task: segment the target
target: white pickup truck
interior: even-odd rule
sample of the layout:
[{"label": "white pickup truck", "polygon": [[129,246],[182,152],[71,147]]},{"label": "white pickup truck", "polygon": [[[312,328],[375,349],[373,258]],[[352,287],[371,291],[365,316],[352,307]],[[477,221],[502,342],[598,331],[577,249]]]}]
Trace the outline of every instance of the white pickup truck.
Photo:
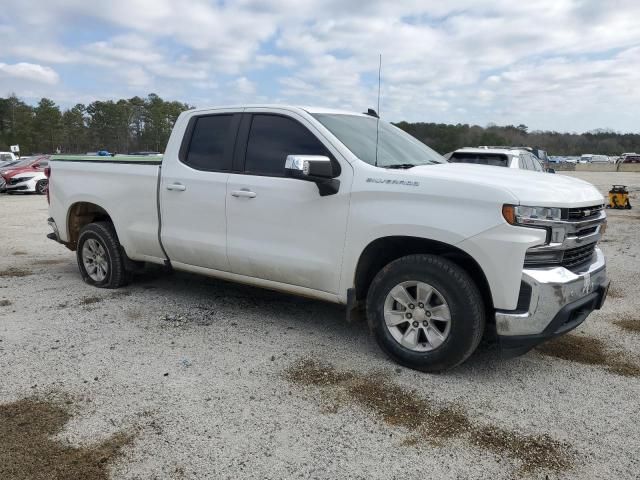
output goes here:
[{"label": "white pickup truck", "polygon": [[426,371],[438,371],[458,365],[472,354],[485,331],[493,332],[506,354],[521,354],[543,341],[571,330],[603,304],[608,286],[604,257],[597,244],[605,226],[604,199],[592,185],[570,177],[480,165],[452,164],[417,140],[371,114],[359,114],[333,110],[266,105],[191,110],[179,116],[163,157],[52,157],[49,178],[51,238],[76,251],[82,279],[96,287],[115,288],[127,284],[136,268],[146,262],[347,305],[347,318],[357,309],[365,310],[370,328],[383,351],[402,365]]}]

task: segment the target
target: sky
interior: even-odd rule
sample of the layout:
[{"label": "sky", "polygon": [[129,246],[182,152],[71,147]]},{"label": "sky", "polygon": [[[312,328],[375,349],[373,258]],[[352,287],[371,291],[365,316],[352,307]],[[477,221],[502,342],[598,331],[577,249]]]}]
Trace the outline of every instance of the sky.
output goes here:
[{"label": "sky", "polygon": [[381,117],[387,120],[479,124],[524,124],[533,129],[581,132],[602,128],[623,132],[640,132],[640,0],[541,0],[531,1],[499,0],[402,0],[388,1],[360,0],[3,0],[0,10],[0,97],[14,93],[31,104],[46,96],[64,107],[100,100],[126,98],[156,93],[165,99],[182,101],[198,107],[244,103],[280,103],[334,107],[358,111],[377,106],[379,57],[382,53]]}]

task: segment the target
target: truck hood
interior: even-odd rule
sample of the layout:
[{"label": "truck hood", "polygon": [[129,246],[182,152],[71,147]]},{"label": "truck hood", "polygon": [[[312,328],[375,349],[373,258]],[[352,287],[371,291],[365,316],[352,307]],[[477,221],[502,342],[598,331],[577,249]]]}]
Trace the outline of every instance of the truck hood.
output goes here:
[{"label": "truck hood", "polygon": [[22,168],[11,169],[1,172],[4,177],[6,178],[10,178],[20,174],[30,173],[37,174],[42,172],[43,171],[39,169],[35,169],[31,167],[20,167]]},{"label": "truck hood", "polygon": [[458,163],[442,163],[444,164],[419,166],[406,170],[402,170],[403,173],[426,178],[439,178],[462,183],[483,185],[497,187],[510,193],[519,200],[521,205],[552,207],[579,207],[595,205],[604,203],[604,199],[600,192],[591,184],[585,181],[568,176],[494,166],[477,165]]}]

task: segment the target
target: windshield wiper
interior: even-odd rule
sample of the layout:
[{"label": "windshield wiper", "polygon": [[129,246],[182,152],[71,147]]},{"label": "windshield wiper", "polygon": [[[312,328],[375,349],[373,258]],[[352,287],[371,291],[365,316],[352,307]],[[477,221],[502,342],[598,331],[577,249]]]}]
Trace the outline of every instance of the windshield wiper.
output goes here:
[{"label": "windshield wiper", "polygon": [[383,168],[394,169],[409,169],[414,167],[418,165],[407,163],[403,163],[405,164],[397,164],[384,166]]}]

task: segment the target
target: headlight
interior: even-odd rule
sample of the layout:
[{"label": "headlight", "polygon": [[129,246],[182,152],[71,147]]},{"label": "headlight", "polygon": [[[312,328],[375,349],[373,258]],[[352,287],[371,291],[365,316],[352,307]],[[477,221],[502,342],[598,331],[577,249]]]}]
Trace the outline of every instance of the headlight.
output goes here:
[{"label": "headlight", "polygon": [[33,176],[26,176],[24,177],[16,177],[12,179],[14,183],[15,182],[18,183],[28,181],[35,177]]},{"label": "headlight", "polygon": [[514,225],[526,225],[530,224],[534,225],[540,221],[557,221],[561,220],[562,213],[560,208],[550,207],[514,206],[516,205],[504,205],[502,209],[503,216],[508,223]]}]

